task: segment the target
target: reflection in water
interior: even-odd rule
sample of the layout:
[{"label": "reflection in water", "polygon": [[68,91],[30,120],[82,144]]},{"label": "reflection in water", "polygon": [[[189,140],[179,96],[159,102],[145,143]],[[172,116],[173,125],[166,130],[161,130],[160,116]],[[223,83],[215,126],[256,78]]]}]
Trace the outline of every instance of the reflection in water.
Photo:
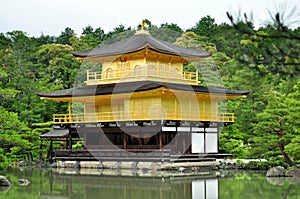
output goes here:
[{"label": "reflection in water", "polygon": [[218,187],[219,189],[218,183],[218,179],[209,179],[207,180],[194,180],[192,183],[192,199],[217,199],[219,198],[219,194]]},{"label": "reflection in water", "polygon": [[[7,190],[0,190],[0,198],[11,199],[19,198],[26,199],[42,198],[47,199],[94,199],[92,198],[118,199],[215,199],[221,198],[230,199],[251,198],[255,199],[262,198],[280,198],[299,199],[300,191],[299,179],[294,178],[292,179],[281,178],[282,182],[277,182],[275,177],[272,181],[260,174],[228,174],[227,177],[219,178],[208,172],[207,175],[189,176],[189,173],[182,173],[178,172],[172,173],[157,172],[131,173],[130,170],[125,171],[109,170],[102,171],[98,170],[91,170],[91,173],[87,170],[67,170],[63,171],[43,170],[22,170],[10,168],[5,170],[0,170],[0,175],[5,175],[14,184]],[[25,178],[32,182],[30,185],[25,187],[19,186],[17,183],[19,178]],[[85,173],[84,175],[79,173]]]},{"label": "reflection in water", "polygon": [[[65,175],[53,173],[49,176],[50,186],[50,191],[47,193],[43,193],[44,198],[78,198],[82,199],[95,198],[119,198],[128,199],[126,198],[135,199],[151,199],[155,198],[164,199],[177,199],[211,198],[218,199],[218,179],[199,179],[199,177],[184,177],[184,175],[179,176],[169,175],[166,177],[161,176],[157,177],[109,176],[101,175],[97,176],[93,175]],[[55,193],[63,193],[59,195],[55,195]]]},{"label": "reflection in water", "polygon": [[7,192],[11,187],[12,186],[0,186],[0,192]]}]

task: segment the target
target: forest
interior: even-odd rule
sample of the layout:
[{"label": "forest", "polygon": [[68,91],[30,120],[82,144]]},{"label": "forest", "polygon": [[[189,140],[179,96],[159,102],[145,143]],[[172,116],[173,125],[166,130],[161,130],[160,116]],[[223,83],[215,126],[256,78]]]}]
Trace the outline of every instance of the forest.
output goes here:
[{"label": "forest", "polygon": [[[212,53],[211,58],[197,67],[200,73],[199,78],[204,86],[222,86],[229,89],[249,90],[250,94],[246,98],[229,101],[226,105],[227,112],[235,112],[235,123],[223,128],[219,139],[220,153],[229,153],[238,158],[260,158],[267,159],[270,164],[289,165],[300,164],[300,38],[300,27],[290,28],[290,24],[283,19],[281,13],[275,13],[268,23],[255,29],[252,21],[245,15],[241,17],[234,17],[227,12],[230,23],[216,24],[214,18],[207,16],[203,17],[192,27],[186,30],[173,23],[166,23],[159,25],[152,24],[150,20],[146,20],[150,34],[159,39],[173,43],[180,46],[206,50]],[[41,100],[35,93],[71,88],[77,79],[82,63],[74,58],[70,52],[86,50],[127,38],[134,34],[139,27],[125,27],[121,25],[106,33],[100,27],[96,28],[87,25],[79,35],[67,26],[58,36],[42,35],[36,37],[30,36],[25,32],[17,30],[0,34],[0,164],[8,164],[19,160],[32,158],[37,161],[40,157],[40,153],[46,154],[48,145],[45,140],[42,148],[39,135],[48,131],[52,128],[52,114],[67,112],[67,104],[53,101]],[[195,71],[195,65],[186,65],[184,70]]]}]

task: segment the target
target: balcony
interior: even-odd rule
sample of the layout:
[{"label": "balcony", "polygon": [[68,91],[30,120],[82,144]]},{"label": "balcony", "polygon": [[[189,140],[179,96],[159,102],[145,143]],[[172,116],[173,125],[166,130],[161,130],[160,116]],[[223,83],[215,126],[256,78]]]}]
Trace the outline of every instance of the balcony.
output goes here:
[{"label": "balcony", "polygon": [[133,121],[139,121],[160,120],[173,120],[182,121],[180,120],[193,121],[221,122],[234,123],[234,113],[219,113],[201,112],[181,113],[177,113],[173,111],[168,111],[155,113],[153,112],[149,113],[149,110],[143,110],[136,112],[126,112],[122,111],[116,112],[103,112],[99,114],[92,113],[84,115],[85,114],[53,114],[53,124],[61,124],[84,123],[107,122]]},{"label": "balcony", "polygon": [[140,66],[140,65],[136,66],[135,68],[131,70],[127,69],[123,70],[114,70],[110,69],[110,68],[103,72],[97,72],[87,71],[87,78],[86,85],[92,85],[112,83],[117,83],[121,81],[132,81],[147,80],[179,83],[195,85],[198,85],[198,72],[183,72],[181,73],[173,69],[161,64],[156,65],[158,66],[150,65],[144,65]]}]

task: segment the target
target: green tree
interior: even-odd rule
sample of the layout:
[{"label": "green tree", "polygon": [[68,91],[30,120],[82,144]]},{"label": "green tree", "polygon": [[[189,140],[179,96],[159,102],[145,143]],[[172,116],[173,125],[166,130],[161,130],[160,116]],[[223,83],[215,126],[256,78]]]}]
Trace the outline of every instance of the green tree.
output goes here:
[{"label": "green tree", "polygon": [[125,31],[117,34],[110,35],[112,36],[106,38],[100,45],[107,45],[120,41],[127,39],[134,35],[135,31],[131,30],[127,30],[129,31]]},{"label": "green tree", "polygon": [[67,45],[57,44],[47,44],[39,47],[39,48],[34,55],[36,64],[37,64],[40,70],[41,74],[36,74],[40,77],[49,79],[49,83],[54,83],[61,86],[65,88],[71,88],[75,80],[78,68],[80,63],[74,59],[74,57],[70,54],[73,50],[72,46]]},{"label": "green tree", "polygon": [[0,113],[1,111],[0,118],[0,148],[2,149],[0,152],[0,159],[4,160],[5,161],[9,161],[11,160],[6,160],[6,158],[10,158],[13,156],[19,156],[24,154],[28,151],[30,143],[29,144],[28,140],[23,139],[23,134],[27,131],[25,126],[24,123],[20,122],[16,113],[10,112],[9,112],[2,107],[0,105]]},{"label": "green tree", "polygon": [[197,22],[195,26],[190,29],[186,30],[188,31],[191,31],[196,33],[197,35],[201,36],[210,37],[214,35],[216,33],[217,29],[217,24],[215,23],[215,19],[208,15],[208,16],[201,18],[200,21]]},{"label": "green tree", "polygon": [[[294,104],[295,100],[291,103],[291,98],[289,93],[293,93],[292,85],[299,80],[299,55],[297,50],[299,45],[298,32],[290,29],[281,22],[277,13],[274,18],[277,22],[255,30],[252,22],[248,19],[246,14],[244,20],[240,18],[236,21],[229,13],[228,16],[232,23],[233,30],[228,27],[226,28],[238,36],[229,43],[230,48],[226,51],[228,55],[231,55],[234,61],[227,65],[226,76],[225,80],[229,88],[250,90],[252,91],[242,104],[238,104],[234,105],[237,112],[236,123],[239,127],[240,132],[245,133],[244,144],[251,146],[251,157],[261,157],[269,159],[272,162],[283,162],[284,159],[287,163],[293,164],[289,154],[295,160],[297,160],[295,153],[292,149],[297,141],[297,130],[291,131],[291,129],[297,129],[298,124],[295,123],[298,119],[292,110],[298,110]],[[217,40],[223,42],[221,38]],[[232,104],[229,103],[229,109]],[[288,102],[291,105],[287,106]]]},{"label": "green tree", "polygon": [[38,44],[38,45],[49,44],[55,43],[57,39],[55,36],[52,36],[41,34],[41,36],[37,38],[34,38]]},{"label": "green tree", "polygon": [[177,38],[176,42],[173,44],[187,48],[192,48],[197,50],[210,52],[212,53],[216,52],[216,48],[214,44],[209,42],[207,37],[198,35],[193,32],[186,32],[182,34],[181,37]]},{"label": "green tree", "polygon": [[174,43],[178,37],[179,38],[182,35],[183,31],[178,25],[173,23],[172,24],[164,23],[166,24],[161,24],[160,27],[155,26],[153,25],[149,26],[149,31],[152,36],[161,40],[166,41],[170,43]]},{"label": "green tree", "polygon": [[67,27],[58,37],[56,43],[61,44],[66,44],[71,45],[70,40],[71,37],[75,34],[74,30],[70,29],[72,28]]},{"label": "green tree", "polygon": [[[218,57],[220,61],[221,57],[221,54],[216,54],[216,55],[212,57],[205,60],[190,63],[184,66],[184,70],[189,72],[193,72],[198,71],[200,75],[199,76],[200,85],[205,86],[223,87],[223,83],[221,80],[221,75],[219,71],[219,66],[214,60],[214,58],[218,59]],[[180,46],[187,48],[190,48],[202,51],[206,51],[212,53],[216,53],[216,47],[213,43],[209,42],[207,37],[198,35],[193,32],[185,32],[178,38],[174,44]]]},{"label": "green tree", "polygon": [[219,147],[220,153],[232,154],[238,158],[245,158],[249,157],[249,148],[244,139],[245,137],[245,133],[240,132],[240,128],[239,125],[231,125],[222,129],[219,140]]},{"label": "green tree", "polygon": [[[299,95],[297,97],[297,93],[299,93],[298,85],[294,87],[297,89],[294,94],[293,92],[287,96],[276,91],[272,91],[268,94],[268,98],[273,100],[269,101],[267,106],[265,110],[257,115],[258,119],[258,123],[254,127],[254,131],[255,135],[252,139],[253,154],[256,155],[262,156],[271,160],[278,160],[281,155],[288,164],[293,165],[294,164],[289,155],[284,148],[290,144],[290,148],[298,138],[299,134],[299,113]],[[291,155],[295,157],[294,153]]]},{"label": "green tree", "polygon": [[135,31],[130,28],[132,27],[125,28],[125,26],[121,24],[117,27],[113,29],[115,30],[109,32],[106,34],[105,34],[103,43],[101,44],[106,45],[113,43],[126,39],[132,36],[135,32]]},{"label": "green tree", "polygon": [[[300,68],[299,59],[300,55],[298,50],[300,45],[300,36],[298,32],[287,27],[284,23],[281,18],[281,13],[275,13],[274,18],[275,22],[265,27],[262,27],[257,30],[254,30],[252,22],[249,21],[246,16],[244,21],[240,19],[237,22],[228,12],[227,14],[232,24],[238,31],[243,34],[243,39],[241,42],[242,45],[241,48],[236,50],[236,59],[241,63],[248,65],[254,69],[259,71],[263,75],[270,73],[275,75],[280,74],[289,77],[299,76]],[[262,64],[266,66],[263,71],[259,66]]]},{"label": "green tree", "polygon": [[105,36],[104,31],[100,28],[98,28],[94,30],[91,26],[88,26],[83,29],[82,36],[80,38],[81,42],[87,44],[87,46],[91,49],[96,47],[103,42]]},{"label": "green tree", "polygon": [[80,51],[89,50],[94,48],[100,45],[103,41],[105,36],[104,31],[100,28],[98,28],[94,30],[91,26],[88,26],[84,28],[81,36],[79,38],[78,36],[74,34],[69,40],[71,44],[71,45],[74,49],[74,51]]},{"label": "green tree", "polygon": [[299,162],[300,162],[300,157],[299,153],[300,147],[300,128],[299,130],[300,124],[300,113],[299,115],[300,109],[300,80],[298,80],[298,81],[293,87],[293,92],[289,93],[285,101],[286,106],[287,105],[288,109],[288,113],[285,117],[285,121],[289,124],[288,129],[293,135],[293,136],[290,143],[285,147],[287,153],[295,160]]}]

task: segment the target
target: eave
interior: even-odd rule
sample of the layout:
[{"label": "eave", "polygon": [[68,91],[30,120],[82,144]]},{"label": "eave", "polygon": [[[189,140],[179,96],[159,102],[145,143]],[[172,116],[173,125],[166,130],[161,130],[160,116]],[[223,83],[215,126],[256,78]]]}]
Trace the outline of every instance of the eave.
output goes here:
[{"label": "eave", "polygon": [[90,50],[79,52],[73,52],[72,54],[79,59],[84,60],[88,59],[103,58],[116,56],[120,56],[140,51],[146,49],[150,49],[156,52],[167,55],[181,57],[185,58],[187,60],[194,60],[201,59],[209,57],[212,53],[197,50],[180,47],[164,41],[159,40],[147,34],[136,34],[128,39],[108,45],[97,48]]},{"label": "eave", "polygon": [[140,81],[138,82],[130,82],[118,83],[103,85],[95,85],[63,90],[45,93],[37,93],[37,95],[41,97],[41,99],[53,100],[67,102],[83,102],[87,100],[95,101],[94,97],[95,98],[102,96],[118,98],[123,98],[127,97],[133,94],[143,96],[149,96],[147,93],[153,92],[151,94],[152,96],[154,92],[167,92],[172,93],[175,95],[195,95],[210,98],[226,99],[241,98],[245,97],[249,92],[247,91],[232,90],[228,90],[223,88],[212,88],[190,85],[183,85],[179,84],[158,82],[148,81]]}]

